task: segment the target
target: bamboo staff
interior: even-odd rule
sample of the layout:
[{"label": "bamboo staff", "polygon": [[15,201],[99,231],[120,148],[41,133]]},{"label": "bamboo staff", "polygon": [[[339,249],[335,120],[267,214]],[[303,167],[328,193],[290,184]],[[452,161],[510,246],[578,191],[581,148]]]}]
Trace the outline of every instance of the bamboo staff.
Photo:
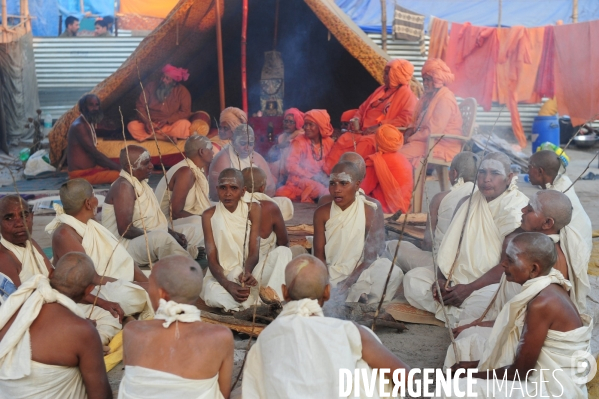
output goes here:
[{"label": "bamboo staff", "polygon": [[247,42],[247,35],[248,13],[248,0],[242,0],[242,22],[241,45],[241,72],[242,106],[243,111],[248,115],[248,108],[247,85],[247,68],[246,64]]},{"label": "bamboo staff", "polygon": [[[408,218],[406,214],[395,250],[393,258],[386,280],[381,299],[379,303],[373,319],[372,328],[373,332],[375,329],[376,321],[378,317],[384,301],[390,279],[398,254],[401,243],[403,239]],[[436,146],[446,135],[442,135],[431,147],[423,160],[421,160],[421,170],[412,192],[410,203],[411,207],[414,198],[414,194],[423,176],[425,180],[428,159],[432,151]],[[424,187],[424,188],[426,192],[426,187]],[[423,184],[425,184],[424,180]]]},{"label": "bamboo staff", "polygon": [[387,50],[387,23],[386,4],[386,0],[382,0],[380,1],[381,9],[381,31],[382,49],[385,53]]}]

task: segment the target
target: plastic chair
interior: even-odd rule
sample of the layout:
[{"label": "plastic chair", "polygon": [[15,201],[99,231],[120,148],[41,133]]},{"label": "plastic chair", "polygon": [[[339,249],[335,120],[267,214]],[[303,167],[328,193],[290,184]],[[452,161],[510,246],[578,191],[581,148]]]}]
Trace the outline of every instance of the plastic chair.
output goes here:
[{"label": "plastic chair", "polygon": [[[462,116],[463,124],[462,128],[463,136],[451,136],[452,139],[457,139],[462,141],[462,149],[467,142],[472,138],[477,112],[477,101],[473,98],[466,98],[460,103],[459,108]],[[436,169],[441,192],[450,189],[450,184],[448,174],[448,170],[452,160],[448,161],[434,157],[432,151],[428,158],[428,165],[433,165]],[[422,212],[422,202],[424,195],[426,176],[424,176],[418,183],[414,192],[413,209],[414,214]],[[426,153],[442,135],[440,134],[430,134]],[[421,172],[422,164],[415,170],[414,181],[416,182]],[[447,138],[450,136],[444,136]]]}]

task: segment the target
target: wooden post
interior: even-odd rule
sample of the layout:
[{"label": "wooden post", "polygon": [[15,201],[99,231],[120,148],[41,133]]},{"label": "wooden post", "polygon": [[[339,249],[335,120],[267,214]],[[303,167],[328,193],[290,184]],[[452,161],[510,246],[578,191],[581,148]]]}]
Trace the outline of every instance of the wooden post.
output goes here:
[{"label": "wooden post", "polygon": [[382,28],[381,33],[382,47],[383,51],[387,52],[387,31],[386,27],[387,25],[386,4],[386,0],[381,0],[381,24]]},{"label": "wooden post", "polygon": [[501,27],[502,13],[502,0],[499,0],[498,9],[498,28]]},{"label": "wooden post", "polygon": [[573,0],[572,20],[573,23],[577,23],[578,21],[578,0]]},{"label": "wooden post", "polygon": [[5,31],[8,29],[7,14],[7,2],[6,0],[2,0],[1,7],[2,5],[2,11],[1,9],[2,15],[2,26]]},{"label": "wooden post", "polygon": [[80,0],[80,6],[82,15],[83,14],[85,14],[84,5],[84,0]]},{"label": "wooden post", "polygon": [[248,112],[247,83],[246,53],[247,49],[247,33],[248,11],[248,0],[242,0],[242,21],[241,44],[241,73],[242,95],[242,108],[247,114]]},{"label": "wooden post", "polygon": [[217,45],[218,72],[219,92],[220,103],[220,107],[221,113],[225,108],[225,98],[224,75],[223,53],[222,44],[221,15],[220,4],[220,0],[216,0],[216,23]]},{"label": "wooden post", "polygon": [[31,31],[31,26],[30,15],[28,7],[28,0],[21,0],[20,3],[20,14],[21,16],[25,21],[24,25],[27,31]]}]

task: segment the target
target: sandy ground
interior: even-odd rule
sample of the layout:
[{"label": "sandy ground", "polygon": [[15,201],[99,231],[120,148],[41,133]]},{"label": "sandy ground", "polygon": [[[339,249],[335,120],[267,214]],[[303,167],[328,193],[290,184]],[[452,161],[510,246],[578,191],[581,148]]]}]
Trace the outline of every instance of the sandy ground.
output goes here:
[{"label": "sandy ground", "polygon": [[[376,333],[384,344],[394,353],[413,367],[421,368],[428,367],[441,367],[450,341],[447,330],[441,327],[409,324],[407,331],[400,333],[388,328],[380,328]],[[585,209],[592,221],[594,229],[599,229],[599,207],[596,202],[599,194],[599,181],[581,181],[576,182],[575,188]],[[567,152],[571,159],[568,174],[572,180],[576,179],[583,171],[595,152],[570,149]],[[44,231],[44,227],[53,218],[48,216],[35,217],[33,236],[43,248],[51,246],[50,236]],[[599,279],[591,277],[592,291],[589,304],[595,320],[599,320]],[[288,224],[310,223],[314,206],[297,205],[295,218]],[[247,344],[247,337],[236,336],[236,370],[240,368],[241,359]],[[115,393],[115,397],[122,374],[122,365],[118,365],[109,374],[111,385]],[[599,325],[593,332],[593,352],[595,356],[599,351]],[[531,195],[538,190],[528,183],[519,182],[520,189],[527,195]],[[437,181],[428,181],[427,190],[430,199],[439,189]],[[599,174],[598,161],[596,159],[588,170]]]}]

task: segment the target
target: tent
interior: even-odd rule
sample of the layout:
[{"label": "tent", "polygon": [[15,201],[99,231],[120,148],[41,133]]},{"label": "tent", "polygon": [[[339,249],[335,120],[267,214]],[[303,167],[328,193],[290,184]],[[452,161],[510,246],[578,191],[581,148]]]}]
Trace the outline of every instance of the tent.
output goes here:
[{"label": "tent", "polygon": [[[355,108],[381,83],[384,66],[389,59],[332,0],[306,0],[302,1],[279,1],[278,40],[277,50],[281,52],[285,66],[285,108],[294,107],[304,110],[319,108],[327,108],[335,124],[344,110]],[[204,110],[214,117],[219,116],[218,77],[216,51],[216,13],[214,0],[181,0],[159,26],[141,42],[136,50],[119,69],[92,90],[101,100],[106,117],[120,123],[119,106],[124,114],[125,123],[134,117],[134,103],[140,92],[137,66],[142,80],[159,78],[161,67],[167,63],[188,68],[191,76],[185,84],[192,94],[192,111]],[[247,57],[249,113],[259,110],[260,78],[265,52],[273,49],[275,10],[275,0],[249,0]],[[221,0],[222,20],[226,106],[241,106],[240,44],[241,38],[241,0]],[[59,119],[50,134],[51,159],[54,164],[58,163],[66,146],[66,136],[69,126],[80,113],[75,106]]]}]

